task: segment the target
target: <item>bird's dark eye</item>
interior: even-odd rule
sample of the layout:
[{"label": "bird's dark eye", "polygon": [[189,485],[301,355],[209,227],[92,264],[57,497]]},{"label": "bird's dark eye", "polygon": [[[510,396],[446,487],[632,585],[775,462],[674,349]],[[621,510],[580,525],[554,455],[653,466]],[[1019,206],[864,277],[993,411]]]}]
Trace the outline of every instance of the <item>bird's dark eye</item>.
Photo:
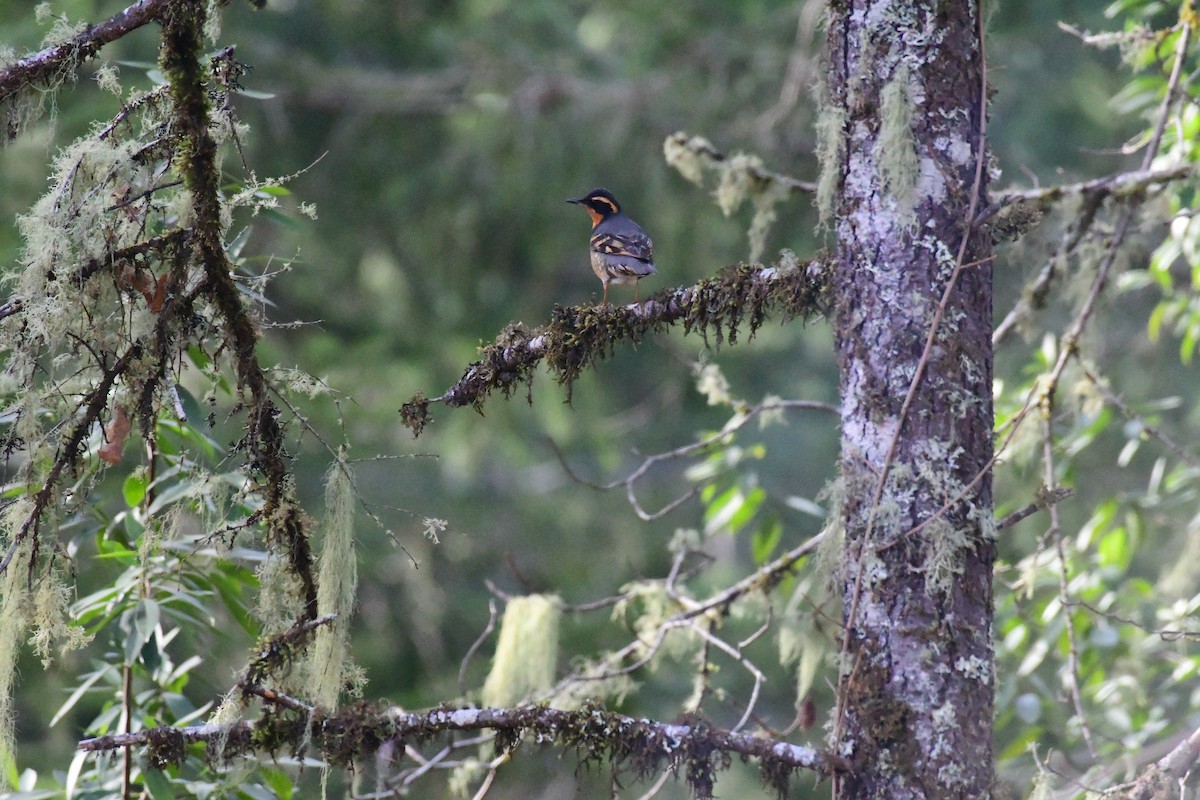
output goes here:
[{"label": "bird's dark eye", "polygon": [[598,196],[592,199],[594,207],[596,207],[598,211],[604,212],[606,206],[609,213],[617,213],[618,209],[615,203],[607,198]]}]

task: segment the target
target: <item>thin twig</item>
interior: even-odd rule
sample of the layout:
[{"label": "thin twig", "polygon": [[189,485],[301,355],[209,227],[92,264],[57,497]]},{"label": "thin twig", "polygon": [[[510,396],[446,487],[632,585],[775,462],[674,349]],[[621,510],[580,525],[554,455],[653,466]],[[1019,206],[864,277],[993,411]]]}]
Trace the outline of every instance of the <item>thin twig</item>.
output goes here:
[{"label": "thin twig", "polygon": [[761,686],[765,679],[764,674],[750,661],[736,648],[711,632],[706,625],[693,623],[689,627],[703,639],[732,658],[751,674],[754,679],[754,684],[744,712],[738,722],[730,730],[735,733],[741,730],[753,715],[753,711],[758,699]]},{"label": "thin twig", "polygon": [[463,657],[459,670],[458,679],[460,694],[466,694],[466,671],[471,661],[476,653],[495,629],[498,617],[498,610],[494,600],[489,599],[489,619],[485,628],[476,639]]},{"label": "thin twig", "polygon": [[1074,494],[1072,489],[1060,487],[1051,491],[1045,491],[1045,496],[1017,511],[1010,513],[995,523],[997,531],[1006,529],[1013,526],[1041,510]]},{"label": "thin twig", "polygon": [[645,457],[639,466],[623,478],[602,484],[590,481],[580,476],[571,466],[555,441],[547,436],[548,442],[567,475],[578,483],[598,491],[610,491],[621,487],[625,488],[628,501],[641,520],[650,521],[662,517],[699,492],[699,487],[693,487],[654,512],[646,511],[636,496],[635,485],[652,468],[657,464],[685,457],[721,444],[727,444],[746,423],[763,412],[778,410],[797,409],[819,410],[837,414],[837,406],[816,401],[794,400],[770,400],[741,410],[718,432],[707,437],[670,450]]},{"label": "thin twig", "polygon": [[1188,163],[1160,169],[1155,169],[1144,166],[1138,170],[1116,173],[1071,184],[1007,191],[980,212],[975,219],[975,225],[982,224],[1005,208],[1021,202],[1044,204],[1078,196],[1088,196],[1098,201],[1111,197],[1121,198],[1140,194],[1152,187],[1194,177],[1198,171],[1195,164]]},{"label": "thin twig", "polygon": [[1176,456],[1193,468],[1200,469],[1200,457],[1190,451],[1163,432],[1160,428],[1150,423],[1123,400],[1092,372],[1088,367],[1084,366],[1081,370],[1085,376],[1101,394],[1107,403],[1117,408],[1126,419],[1137,423],[1141,431],[1150,437],[1156,440]]},{"label": "thin twig", "polygon": [[[1094,762],[1097,756],[1089,724],[1084,710],[1079,680],[1079,664],[1076,632],[1073,617],[1069,610],[1070,598],[1068,579],[1068,565],[1057,503],[1050,503],[1048,507],[1051,520],[1049,535],[1054,540],[1059,564],[1058,579],[1059,600],[1063,607],[1068,643],[1068,660],[1066,682],[1086,747]],[[1051,410],[1052,403],[1049,397],[1044,397],[1042,414],[1043,478],[1047,493],[1054,493],[1058,490],[1053,451],[1054,445]]]}]

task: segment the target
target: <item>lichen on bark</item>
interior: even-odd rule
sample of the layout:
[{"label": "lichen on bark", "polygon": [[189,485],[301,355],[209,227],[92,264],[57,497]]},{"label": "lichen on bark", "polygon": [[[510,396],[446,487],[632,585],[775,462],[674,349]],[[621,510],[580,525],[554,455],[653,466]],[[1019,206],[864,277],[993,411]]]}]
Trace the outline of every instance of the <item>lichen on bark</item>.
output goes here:
[{"label": "lichen on bark", "polygon": [[836,797],[987,798],[992,784],[991,564],[995,554],[989,469],[992,449],[990,236],[965,224],[983,204],[984,183],[982,126],[983,72],[976,7],[914,0],[853,0],[833,7],[828,36],[830,74],[826,120],[842,117],[838,175],[822,178],[841,188],[832,214],[838,241],[834,277],[837,343],[842,377],[843,589],[845,629],[833,750],[854,759],[855,770],[838,780]]}]

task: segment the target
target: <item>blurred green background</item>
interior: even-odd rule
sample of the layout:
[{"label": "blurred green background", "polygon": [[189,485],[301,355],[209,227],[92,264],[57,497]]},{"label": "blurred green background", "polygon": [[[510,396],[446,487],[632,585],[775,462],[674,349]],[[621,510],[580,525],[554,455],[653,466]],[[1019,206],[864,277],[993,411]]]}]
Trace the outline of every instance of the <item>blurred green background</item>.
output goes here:
[{"label": "blurred green background", "polygon": [[[435,420],[418,441],[400,423],[397,410],[416,390],[438,395],[459,376],[480,345],[512,321],[540,325],[557,305],[598,302],[600,287],[587,265],[588,219],[563,201],[598,185],[610,188],[654,238],[659,275],[643,283],[642,292],[689,284],[747,256],[748,210],[725,219],[707,191],[686,181],[664,163],[661,143],[675,130],[704,135],[725,152],[753,151],[772,169],[810,180],[815,176],[811,90],[820,70],[820,2],[689,0],[602,3],[549,0],[473,0],[425,2],[271,0],[261,13],[238,1],[223,13],[219,46],[236,45],[238,58],[254,67],[242,84],[270,98],[240,96],[234,102],[251,131],[243,143],[245,164],[258,178],[295,174],[288,203],[315,202],[316,221],[294,214],[256,217],[247,248],[258,270],[288,269],[271,283],[271,322],[309,324],[267,331],[263,361],[313,372],[336,392],[303,407],[326,442],[349,442],[363,494],[393,536],[362,516],[357,656],[371,678],[367,693],[416,708],[458,696],[459,661],[487,621],[487,578],[508,592],[558,591],[569,603],[597,599],[633,578],[662,576],[670,562],[664,546],[677,528],[701,526],[703,509],[695,499],[653,523],[640,521],[619,492],[601,493],[571,480],[554,453],[557,447],[578,474],[600,483],[624,476],[644,455],[674,448],[724,424],[729,410],[709,407],[695,390],[691,368],[702,355],[722,366],[737,396],[756,402],[766,394],[836,403],[837,378],[828,326],[769,323],[753,341],[714,351],[675,332],[618,352],[575,386],[572,400],[544,374],[533,385],[532,401],[491,399],[484,418],[468,409],[432,408]],[[994,186],[1056,182],[1108,173],[1125,163],[1114,151],[1143,121],[1116,112],[1109,100],[1125,80],[1114,52],[1090,50],[1055,25],[1059,19],[1094,30],[1107,26],[1101,2],[1007,0],[991,5],[987,58],[994,91],[989,141],[1002,175]],[[745,480],[765,486],[786,547],[818,531],[821,523],[788,498],[813,499],[835,472],[837,431],[830,417],[803,411],[765,433],[766,453]],[[57,98],[57,115],[0,152],[0,264],[20,259],[14,218],[45,189],[46,163],[56,148],[116,111],[119,100],[98,90],[89,69]],[[32,685],[61,689],[30,660],[20,692],[20,731],[30,738],[23,758],[60,760],[76,736],[65,723],[41,739],[52,706],[33,698]],[[783,207],[768,242],[767,259],[786,246],[804,258],[824,245],[809,198],[797,195]],[[1036,239],[997,262],[997,314],[1004,314],[1046,253],[1046,241]],[[103,51],[128,86],[148,86],[156,31],[146,29]],[[320,511],[321,477],[331,458],[314,438],[293,426],[302,497],[314,516]],[[0,0],[4,40],[19,53],[37,46],[47,27],[34,21],[30,3]],[[625,635],[595,616],[567,619],[564,654],[621,642]],[[645,506],[655,508],[688,489],[684,461],[654,469],[638,489]],[[217,694],[244,659],[245,641],[201,642],[217,663],[195,695]],[[727,541],[712,583],[740,576],[750,563],[746,541]],[[68,19],[97,21],[118,11],[123,3],[68,1],[50,4]],[[1036,474],[1002,478],[997,502],[1024,506]],[[1016,338],[999,354],[998,377],[1017,375],[1031,348]],[[1194,376],[1162,368],[1161,392],[1194,390]],[[790,714],[792,700],[786,680],[767,686],[768,700]],[[436,546],[423,536],[426,516],[450,522]],[[642,700],[650,711],[688,693],[667,683],[663,698]],[[247,178],[238,153],[224,159],[231,182]],[[474,659],[467,685],[480,683],[487,658]]]}]

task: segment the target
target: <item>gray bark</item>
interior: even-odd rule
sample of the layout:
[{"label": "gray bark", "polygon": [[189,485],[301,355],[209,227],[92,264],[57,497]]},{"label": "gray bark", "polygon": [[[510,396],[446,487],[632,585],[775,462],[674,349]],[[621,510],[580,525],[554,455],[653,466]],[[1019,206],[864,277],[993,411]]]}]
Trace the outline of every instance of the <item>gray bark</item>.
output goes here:
[{"label": "gray bark", "polygon": [[986,170],[976,172],[982,146],[983,59],[975,3],[947,0],[837,0],[831,4],[828,38],[828,95],[821,123],[823,167],[838,184],[830,195],[837,239],[836,336],[841,368],[845,634],[833,748],[854,765],[836,784],[839,798],[985,798],[991,796],[994,665],[991,632],[995,525],[988,467],[992,456],[991,243],[966,222],[984,204]]}]

